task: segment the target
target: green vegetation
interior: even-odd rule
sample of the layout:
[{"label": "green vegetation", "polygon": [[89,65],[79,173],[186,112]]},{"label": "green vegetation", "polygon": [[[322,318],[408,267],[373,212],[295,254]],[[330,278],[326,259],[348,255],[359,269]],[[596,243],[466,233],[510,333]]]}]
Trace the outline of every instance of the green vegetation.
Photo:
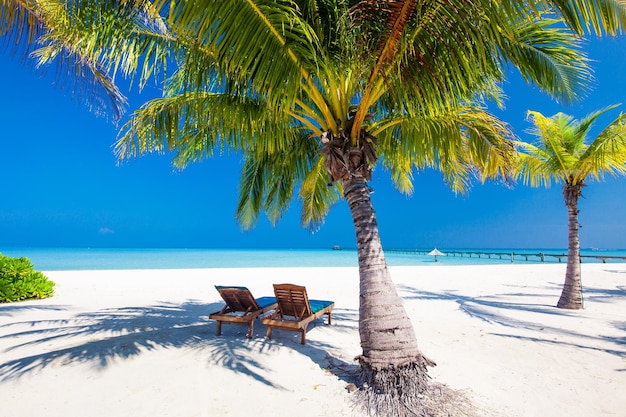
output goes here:
[{"label": "green vegetation", "polygon": [[0,302],[11,302],[20,301],[28,299],[40,299],[53,296],[55,283],[47,278],[42,272],[35,271],[32,264],[28,258],[12,258],[0,254]]}]

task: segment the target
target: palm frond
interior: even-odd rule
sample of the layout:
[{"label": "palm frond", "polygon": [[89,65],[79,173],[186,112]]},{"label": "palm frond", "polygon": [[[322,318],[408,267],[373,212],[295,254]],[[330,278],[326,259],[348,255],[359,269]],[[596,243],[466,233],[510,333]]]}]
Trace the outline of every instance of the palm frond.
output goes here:
[{"label": "palm frond", "polygon": [[584,97],[592,84],[593,79],[589,62],[582,48],[581,39],[562,26],[562,21],[557,19],[538,19],[530,23],[526,20],[514,22],[502,29],[505,33],[504,42],[499,50],[503,57],[517,68],[528,83],[536,84],[540,89],[567,104]]},{"label": "palm frond", "polygon": [[[475,92],[474,86],[482,84],[491,77],[499,77],[502,73],[486,45],[485,39],[497,39],[497,24],[505,17],[498,13],[500,9],[491,7],[488,14],[477,2],[457,0],[453,1],[415,2],[411,1],[385,2],[359,2],[358,7],[364,17],[362,25],[379,29],[371,34],[383,46],[378,49],[376,65],[371,70],[361,101],[361,105],[355,117],[354,133],[370,108],[385,93],[394,94],[394,101],[399,105],[417,97],[425,107],[454,99],[465,100]],[[388,7],[374,7],[369,3],[381,4]],[[386,22],[386,27],[380,28],[379,22]]]},{"label": "palm frond", "polygon": [[214,54],[216,60],[220,62],[223,70],[232,78],[251,83],[257,93],[265,96],[267,100],[274,103],[285,100],[293,102],[303,87],[302,78],[307,78],[307,71],[316,68],[316,60],[320,58],[315,34],[297,12],[293,2],[289,0],[256,0],[252,1],[207,0],[201,1],[172,3],[169,12],[169,22],[173,32],[178,35],[196,39]]},{"label": "palm frond", "polygon": [[598,36],[605,34],[614,35],[623,33],[624,28],[626,25],[626,6],[622,0],[551,0],[542,2],[563,16],[568,25],[578,34],[592,33]]},{"label": "palm frond", "polygon": [[242,171],[236,216],[241,227],[245,230],[249,229],[255,226],[263,209],[263,200],[265,193],[267,176],[265,172],[269,167],[264,159],[259,157],[255,158],[249,158],[245,160]]},{"label": "palm frond", "polygon": [[[533,134],[541,141],[544,150],[549,156],[546,162],[554,172],[568,172],[576,161],[573,157],[574,152],[580,152],[571,148],[576,144],[572,141],[573,136],[567,133],[571,126],[572,120],[570,116],[563,114],[558,114],[551,118],[547,117],[536,111],[527,111],[527,119],[534,123],[534,128],[527,131]],[[578,147],[585,145],[579,141]]]},{"label": "palm frond", "polygon": [[[252,147],[269,152],[287,147],[281,136],[283,131],[291,129],[283,114],[269,111],[265,102],[243,96],[236,96],[206,92],[197,93],[186,93],[171,97],[153,99],[132,114],[132,118],[121,128],[121,134],[116,143],[115,150],[118,159],[122,160],[153,152],[176,151],[175,165],[182,168],[195,161],[212,156],[212,151],[216,148],[242,151]],[[276,135],[266,135],[264,140],[256,140],[258,136],[269,131]]]},{"label": "palm frond", "polygon": [[44,34],[47,26],[42,14],[39,10],[39,4],[28,0],[0,0],[0,46],[7,47],[14,53],[23,47],[23,55],[27,56],[39,37]]},{"label": "palm frond", "polygon": [[110,112],[113,120],[120,120],[126,109],[128,101],[115,82],[101,63],[84,55],[79,51],[75,51],[58,44],[49,44],[35,50],[29,55],[36,60],[38,67],[51,65],[56,67],[56,80],[63,80],[62,84],[65,90],[69,91],[72,97],[88,108],[95,114],[99,116],[108,116]]},{"label": "palm frond", "polygon": [[[298,186],[304,184],[300,194],[304,202],[303,221],[313,227],[321,221],[329,208],[325,204],[333,201],[329,197],[333,193],[320,193],[319,183],[311,187],[311,181],[318,183],[320,179],[324,180],[327,176],[326,172],[320,170],[320,162],[317,143],[304,134],[294,135],[297,131],[293,129],[284,140],[292,145],[287,148],[276,152],[269,152],[265,149],[254,148],[245,153],[245,158],[237,211],[237,217],[244,228],[249,228],[255,225],[261,212],[265,212],[272,224],[276,223],[287,209]],[[319,201],[319,197],[323,199],[323,203]],[[325,181],[323,186],[328,188]]]},{"label": "palm frond", "polygon": [[55,67],[58,84],[71,87],[65,89],[100,115],[111,111],[114,119],[119,120],[125,108],[126,100],[114,81],[116,69],[121,64],[126,75],[132,73],[140,59],[149,60],[150,54],[142,56],[148,49],[146,39],[151,40],[167,31],[162,21],[150,2],[145,0],[109,1],[81,0],[71,2],[45,1],[3,1],[1,6],[2,23],[13,29],[8,32],[29,58],[35,58],[38,67]]},{"label": "palm frond", "polygon": [[383,121],[372,125],[372,130],[380,140],[380,152],[384,155],[383,166],[391,170],[393,180],[397,188],[403,192],[411,192],[412,169],[434,168],[442,172],[446,181],[455,192],[465,193],[475,176],[483,181],[487,179],[500,179],[508,184],[512,175],[513,160],[515,152],[511,139],[514,137],[507,125],[478,105],[465,105],[426,112],[401,119],[395,117],[387,123]]},{"label": "palm frond", "polygon": [[302,206],[301,223],[312,230],[317,230],[322,225],[323,221],[333,205],[342,199],[343,191],[340,183],[333,186],[328,186],[328,174],[325,167],[323,158],[319,158],[304,177],[299,193],[299,197],[302,202]]},{"label": "palm frond", "polygon": [[572,135],[582,139],[584,141],[593,124],[598,118],[606,113],[611,110],[619,106],[618,104],[614,104],[595,111],[587,115],[581,120],[574,122],[572,122],[574,130]]},{"label": "palm frond", "polygon": [[554,170],[549,168],[548,164],[545,163],[549,156],[544,153],[543,150],[530,144],[523,142],[516,142],[516,145],[522,150],[518,155],[515,172],[515,179],[521,179],[523,183],[535,187],[543,186],[549,188],[554,177],[559,175],[555,174]]},{"label": "palm frond", "polygon": [[[626,174],[626,115],[622,113],[600,132],[586,150],[584,154],[580,156],[579,171],[593,175],[596,180],[602,179],[602,174],[607,173],[614,176]],[[609,108],[614,108],[617,106],[612,106]]]}]

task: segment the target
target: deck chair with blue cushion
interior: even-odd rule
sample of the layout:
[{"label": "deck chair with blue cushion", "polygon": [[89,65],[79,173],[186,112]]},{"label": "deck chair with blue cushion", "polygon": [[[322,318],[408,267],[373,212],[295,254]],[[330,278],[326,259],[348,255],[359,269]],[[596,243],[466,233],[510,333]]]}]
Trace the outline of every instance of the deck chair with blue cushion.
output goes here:
[{"label": "deck chair with blue cushion", "polygon": [[223,323],[248,326],[248,330],[247,337],[252,339],[254,322],[260,315],[270,311],[277,307],[276,297],[261,297],[255,299],[249,289],[245,287],[225,286],[215,286],[225,303],[225,305],[220,311],[210,314],[209,318],[217,321],[216,335],[221,335],[221,327]]},{"label": "deck chair with blue cushion", "polygon": [[274,284],[274,291],[278,305],[274,312],[262,318],[261,323],[267,325],[267,337],[271,338],[272,330],[277,329],[282,330],[297,331],[301,333],[301,344],[306,344],[306,330],[308,325],[317,318],[323,315],[328,315],[328,323],[330,326],[332,319],[332,312],[334,305],[334,301],[314,300],[309,299],[305,287],[291,284]]}]

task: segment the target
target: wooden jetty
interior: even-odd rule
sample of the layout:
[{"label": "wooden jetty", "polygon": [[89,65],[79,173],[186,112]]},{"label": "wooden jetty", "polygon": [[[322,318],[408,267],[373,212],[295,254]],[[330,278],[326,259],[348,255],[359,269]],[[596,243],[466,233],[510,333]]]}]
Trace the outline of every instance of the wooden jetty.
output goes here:
[{"label": "wooden jetty", "polygon": [[[564,258],[567,262],[567,253],[521,252],[496,252],[474,251],[444,251],[446,256],[459,257],[498,259],[510,259],[511,263],[518,261],[526,261],[541,262],[558,261],[560,264]],[[605,264],[608,261],[613,261],[626,262],[626,256],[590,255],[580,255],[581,263],[585,260],[591,260],[600,261]],[[391,249],[385,249],[385,253],[424,255],[428,255],[429,250]]]}]

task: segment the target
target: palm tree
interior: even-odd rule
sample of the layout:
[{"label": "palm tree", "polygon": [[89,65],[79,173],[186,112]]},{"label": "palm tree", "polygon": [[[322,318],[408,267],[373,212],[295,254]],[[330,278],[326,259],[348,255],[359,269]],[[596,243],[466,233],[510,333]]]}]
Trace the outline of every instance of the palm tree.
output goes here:
[{"label": "palm tree", "polygon": [[[409,191],[414,168],[438,167],[455,190],[464,191],[475,172],[482,180],[493,178],[507,179],[509,162],[513,156],[507,128],[475,100],[476,94],[497,94],[492,81],[502,76],[501,59],[518,63],[529,77],[548,90],[569,98],[588,81],[587,66],[575,49],[562,48],[548,49],[544,36],[560,45],[575,45],[569,33],[551,25],[554,21],[515,20],[502,9],[492,9],[488,20],[483,9],[467,2],[463,12],[448,4],[401,2],[379,10],[370,10],[362,2],[350,10],[329,9],[320,1],[310,17],[303,1],[300,14],[292,7],[282,10],[279,2],[256,1],[253,6],[239,2],[177,3],[170,11],[171,32],[179,39],[193,39],[199,42],[188,46],[164,98],[151,101],[133,114],[115,148],[120,159],[163,149],[176,152],[174,163],[180,167],[209,156],[225,145],[242,151],[245,159],[237,214],[244,227],[253,226],[261,212],[266,212],[272,221],[277,221],[297,191],[303,203],[303,223],[316,227],[332,205],[343,197],[350,207],[356,232],[360,282],[359,330],[362,352],[359,358],[364,401],[373,412],[385,415],[405,415],[424,411],[423,394],[429,389],[427,366],[435,364],[420,352],[414,331],[387,267],[367,182],[380,155],[400,189]],[[531,45],[538,54],[524,55]],[[350,16],[352,21],[343,21],[340,16]]]},{"label": "palm tree", "polygon": [[[411,178],[415,169],[438,168],[455,191],[464,192],[475,175],[482,180],[497,178],[508,181],[513,150],[507,126],[487,111],[481,99],[500,99],[495,82],[504,77],[504,63],[515,65],[527,80],[565,101],[574,100],[589,81],[589,70],[572,33],[555,16],[564,16],[566,25],[579,34],[588,29],[613,33],[624,23],[626,12],[612,1],[586,2],[553,1],[528,3],[524,1],[356,1],[274,0],[170,2],[153,4],[137,1],[117,2],[114,15],[107,1],[75,1],[65,14],[81,23],[67,27],[50,18],[45,24],[54,26],[54,36],[45,47],[70,48],[79,56],[93,57],[103,68],[138,74],[142,83],[155,73],[175,68],[164,83],[164,98],[152,100],[134,113],[124,128],[115,148],[120,160],[151,152],[175,152],[174,163],[178,168],[223,151],[239,151],[245,159],[237,214],[243,226],[252,227],[263,211],[276,222],[296,195],[303,201],[303,224],[318,228],[332,205],[344,198],[351,210],[356,232],[360,279],[360,307],[359,330],[363,352],[359,359],[365,396],[373,411],[393,416],[424,412],[419,400],[428,388],[427,366],[434,364],[419,351],[414,331],[394,286],[386,264],[367,184],[377,164],[391,171],[395,184],[402,192],[412,192]],[[163,11],[167,28],[145,24],[154,9]],[[77,13],[90,6],[90,24]]]},{"label": "palm tree", "polygon": [[599,180],[606,174],[619,175],[626,174],[626,115],[621,114],[604,128],[591,142],[587,144],[587,137],[595,121],[601,116],[618,106],[614,105],[589,114],[579,121],[561,112],[549,118],[536,111],[528,111],[528,118],[535,126],[530,132],[537,138],[537,144],[518,142],[520,149],[518,170],[517,175],[522,178],[524,183],[534,187],[542,186],[549,187],[552,181],[563,184],[562,190],[568,215],[568,254],[564,286],[557,307],[569,309],[583,309],[581,274],[578,211],[578,201],[589,177]]}]

